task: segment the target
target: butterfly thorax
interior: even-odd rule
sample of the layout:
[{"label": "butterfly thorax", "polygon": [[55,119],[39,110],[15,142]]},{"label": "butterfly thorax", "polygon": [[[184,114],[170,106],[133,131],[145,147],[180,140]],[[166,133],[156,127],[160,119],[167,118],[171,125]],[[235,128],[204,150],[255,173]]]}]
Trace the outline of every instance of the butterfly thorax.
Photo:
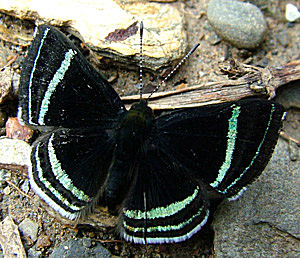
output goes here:
[{"label": "butterfly thorax", "polygon": [[[133,105],[128,112],[125,113],[121,121],[120,126],[117,132],[117,140],[118,148],[122,150],[123,148],[126,149],[126,153],[129,154],[135,155],[135,152],[139,151],[140,148],[146,140],[150,134],[154,117],[152,109],[149,107],[145,101],[141,101],[138,103]],[[132,152],[134,153],[128,153],[128,151]]]}]

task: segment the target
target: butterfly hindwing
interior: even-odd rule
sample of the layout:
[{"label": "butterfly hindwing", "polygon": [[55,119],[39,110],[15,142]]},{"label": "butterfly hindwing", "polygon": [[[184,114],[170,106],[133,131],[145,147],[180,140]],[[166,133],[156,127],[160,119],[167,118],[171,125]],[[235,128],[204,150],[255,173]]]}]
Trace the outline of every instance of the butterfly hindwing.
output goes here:
[{"label": "butterfly hindwing", "polygon": [[122,216],[121,235],[127,240],[136,243],[150,244],[161,243],[170,243],[184,241],[200,230],[206,222],[209,215],[208,203],[205,197],[202,187],[191,177],[185,171],[175,160],[170,158],[152,146],[152,148],[147,150],[145,156],[140,162],[136,177],[125,201]]},{"label": "butterfly hindwing", "polygon": [[37,29],[36,35],[28,51],[28,54],[22,68],[21,79],[19,93],[20,99],[18,116],[21,120],[30,125],[45,126],[60,126],[68,128],[82,126],[87,126],[103,124],[107,125],[119,115],[117,114],[124,109],[122,102],[117,94],[108,83],[86,60],[70,40],[63,34],[53,27],[45,25],[41,25]]},{"label": "butterfly hindwing", "polygon": [[263,171],[271,156],[277,140],[282,123],[281,121],[284,111],[281,105],[275,103],[270,101],[259,99],[247,99],[234,102],[176,111],[170,114],[162,116],[156,120],[156,126],[158,129],[158,137],[161,148],[167,154],[173,157],[189,170],[191,174],[214,189],[220,194],[229,197],[237,195],[244,187],[255,179]]},{"label": "butterfly hindwing", "polygon": [[111,140],[109,136],[105,131],[98,127],[94,128],[90,127],[86,129],[57,129],[45,135],[34,143],[31,154],[31,167],[29,170],[29,177],[32,188],[36,191],[41,198],[62,215],[71,219],[77,218],[85,208],[93,203],[100,192],[102,186],[106,176],[111,154]]}]

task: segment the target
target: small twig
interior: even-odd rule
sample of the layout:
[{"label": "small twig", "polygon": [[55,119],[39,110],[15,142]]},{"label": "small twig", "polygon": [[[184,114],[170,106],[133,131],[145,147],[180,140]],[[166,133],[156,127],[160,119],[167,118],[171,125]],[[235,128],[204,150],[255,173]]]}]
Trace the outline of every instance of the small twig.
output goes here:
[{"label": "small twig", "polygon": [[31,45],[31,42],[24,44],[22,44],[18,42],[4,37],[0,35],[0,40],[10,43],[14,45],[20,46],[23,47],[27,47]]},{"label": "small twig", "polygon": [[[178,89],[174,91],[162,92],[154,93],[152,97],[149,100],[149,106],[155,110],[168,110],[178,108],[198,107],[200,106],[232,101],[247,97],[262,96],[267,96],[271,98],[275,96],[276,90],[280,87],[286,86],[290,82],[300,80],[300,59],[286,64],[280,68],[266,67],[268,68],[260,68],[253,66],[237,63],[227,69],[227,73],[234,79],[221,81],[199,85],[195,85],[182,89]],[[122,100],[126,107],[130,107],[134,103],[139,101],[139,95],[122,97]],[[144,94],[142,98],[148,98],[150,94]]]},{"label": "small twig", "polygon": [[13,63],[15,62],[19,55],[17,54],[13,56],[12,59],[11,59],[6,63],[8,64],[5,64],[1,69],[0,67],[0,71],[2,71],[7,67],[8,67]]},{"label": "small twig", "polygon": [[292,141],[292,142],[296,143],[297,146],[300,147],[300,141],[292,137],[285,133],[286,132],[281,131],[280,134],[280,136],[284,139],[288,141]]},{"label": "small twig", "polygon": [[10,181],[8,180],[6,180],[6,182],[17,190],[22,194],[28,198],[31,199],[33,198],[22,191],[22,190]]}]

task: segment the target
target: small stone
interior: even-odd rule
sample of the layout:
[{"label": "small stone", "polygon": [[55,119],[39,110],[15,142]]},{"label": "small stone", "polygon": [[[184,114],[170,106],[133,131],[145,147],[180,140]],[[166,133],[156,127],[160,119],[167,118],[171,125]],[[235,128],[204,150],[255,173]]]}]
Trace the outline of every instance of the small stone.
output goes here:
[{"label": "small stone", "polygon": [[111,257],[111,255],[108,250],[103,247],[100,243],[95,243],[95,246],[91,247],[87,247],[85,244],[89,242],[87,239],[70,239],[60,244],[62,245],[55,248],[50,256],[50,258],[63,257],[69,258],[78,257],[105,257]]},{"label": "small stone", "polygon": [[286,89],[276,96],[276,101],[277,101],[285,107],[286,109],[287,110],[291,108],[300,109],[300,86],[296,81],[295,83],[291,83],[290,87],[287,87]]},{"label": "small stone", "polygon": [[28,218],[25,218],[19,225],[19,230],[22,232],[23,236],[28,237],[34,242],[37,240],[38,228],[38,223],[37,223],[33,221]]},{"label": "small stone", "polygon": [[13,92],[12,83],[13,71],[11,68],[7,68],[5,69],[0,71],[0,104],[6,103],[4,102],[13,98]]},{"label": "small stone", "polygon": [[276,38],[280,45],[284,46],[282,47],[287,47],[289,42],[288,35],[286,31],[281,31],[276,34]]},{"label": "small stone", "polygon": [[29,180],[25,180],[23,184],[21,186],[21,190],[25,193],[27,194],[28,193],[30,188],[29,185]]},{"label": "small stone", "polygon": [[83,245],[88,248],[90,248],[92,246],[92,242],[91,239],[87,238],[83,238],[82,241]]},{"label": "small stone", "polygon": [[45,234],[41,235],[40,235],[37,240],[36,247],[37,250],[43,250],[51,245],[52,243],[49,237],[50,236],[48,236]]},{"label": "small stone", "polygon": [[252,4],[248,3],[241,2],[236,0],[211,0],[208,7],[207,12],[207,16],[210,23],[218,35],[223,39],[229,42],[233,45],[239,48],[252,49],[257,47],[262,42],[267,31],[267,25],[263,15],[259,8]]},{"label": "small stone", "polygon": [[8,180],[11,178],[11,174],[5,170],[3,169],[1,169],[0,172],[0,188],[2,188],[7,185],[6,182]]},{"label": "small stone", "polygon": [[11,192],[10,186],[6,186],[3,191],[3,192],[5,195],[9,195]]},{"label": "small stone", "polygon": [[289,3],[289,4],[286,5],[285,17],[287,21],[292,22],[293,22],[300,18],[300,13],[298,9],[295,5]]},{"label": "small stone", "polygon": [[42,256],[41,252],[35,250],[34,247],[29,249],[27,254],[29,255],[27,257],[31,258],[38,257],[42,257]]},{"label": "small stone", "polygon": [[23,141],[14,139],[9,139],[1,136],[0,141],[0,163],[7,164],[26,165],[30,165],[30,156],[31,148],[29,144]]},{"label": "small stone", "polygon": [[11,117],[7,120],[6,125],[6,135],[8,138],[15,139],[23,140],[24,141],[29,142],[33,135],[33,130],[27,126],[25,125],[21,125],[17,117]]}]

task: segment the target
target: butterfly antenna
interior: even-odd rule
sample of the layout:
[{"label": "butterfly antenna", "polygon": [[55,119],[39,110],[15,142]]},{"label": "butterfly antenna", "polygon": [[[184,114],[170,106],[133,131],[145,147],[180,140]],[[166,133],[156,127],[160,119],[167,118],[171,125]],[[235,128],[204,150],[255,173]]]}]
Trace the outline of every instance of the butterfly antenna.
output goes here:
[{"label": "butterfly antenna", "polygon": [[159,84],[151,93],[147,99],[148,101],[154,93],[160,88],[165,81],[169,79],[176,70],[178,70],[178,69],[186,60],[198,47],[200,44],[198,43],[196,44],[192,47],[192,48],[183,58],[175,67]]},{"label": "butterfly antenna", "polygon": [[143,39],[143,23],[141,20],[140,25],[140,49],[139,72],[139,89],[140,97],[140,101],[142,100],[142,96],[143,82],[143,77],[142,79],[143,75],[142,71],[143,59],[143,51],[142,47]]}]

